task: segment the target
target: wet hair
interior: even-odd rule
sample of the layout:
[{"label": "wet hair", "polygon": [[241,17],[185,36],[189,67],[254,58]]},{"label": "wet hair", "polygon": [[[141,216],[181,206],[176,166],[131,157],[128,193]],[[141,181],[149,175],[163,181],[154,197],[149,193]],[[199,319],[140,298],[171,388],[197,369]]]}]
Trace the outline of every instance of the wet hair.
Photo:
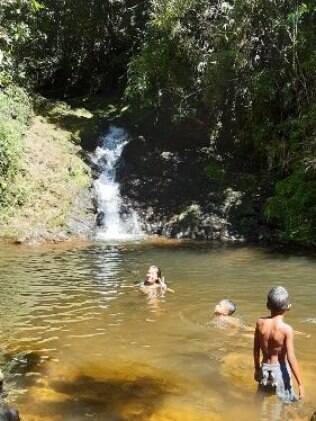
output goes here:
[{"label": "wet hair", "polygon": [[222,299],[224,300],[221,300],[219,304],[225,304],[223,305],[227,306],[228,310],[228,314],[231,315],[235,312],[237,308],[236,304],[231,301],[232,300],[226,299]]},{"label": "wet hair", "polygon": [[162,274],[161,270],[158,266],[154,265],[152,265],[148,268],[150,269],[154,269],[158,272],[157,273],[158,278],[161,278]]},{"label": "wet hair", "polygon": [[289,306],[289,296],[288,292],[284,287],[280,286],[276,287],[273,287],[269,292],[267,298],[267,308],[272,311],[283,311],[288,310]]}]

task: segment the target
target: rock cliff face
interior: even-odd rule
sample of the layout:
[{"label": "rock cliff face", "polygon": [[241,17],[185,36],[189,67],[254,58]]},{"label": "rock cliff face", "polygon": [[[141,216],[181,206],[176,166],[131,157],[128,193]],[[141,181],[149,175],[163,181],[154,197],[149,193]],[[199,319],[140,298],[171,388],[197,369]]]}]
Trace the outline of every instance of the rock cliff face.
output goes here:
[{"label": "rock cliff face", "polygon": [[137,136],[126,146],[118,171],[118,176],[121,187],[121,192],[126,201],[132,204],[141,216],[145,230],[149,233],[163,235],[170,237],[206,240],[237,241],[255,241],[263,239],[269,235],[269,229],[264,225],[262,217],[262,201],[260,191],[249,175],[236,173],[223,176],[225,170],[209,171],[209,156],[205,147],[196,148],[183,147],[171,148],[158,142],[150,142],[141,137]]}]

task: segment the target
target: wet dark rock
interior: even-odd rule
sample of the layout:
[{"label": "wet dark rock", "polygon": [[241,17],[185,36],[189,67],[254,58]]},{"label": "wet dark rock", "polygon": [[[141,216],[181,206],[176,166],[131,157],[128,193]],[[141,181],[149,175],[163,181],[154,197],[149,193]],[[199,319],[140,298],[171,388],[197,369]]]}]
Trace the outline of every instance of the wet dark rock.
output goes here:
[{"label": "wet dark rock", "polygon": [[21,352],[14,355],[9,354],[5,355],[4,371],[5,375],[9,377],[15,373],[24,374],[35,369],[39,365],[40,361],[40,357],[38,353],[34,352]]},{"label": "wet dark rock", "polygon": [[87,189],[83,189],[73,205],[68,218],[66,222],[67,236],[76,236],[85,239],[90,238],[94,229],[96,222],[96,207],[94,203],[94,198],[92,190],[89,188],[85,188]]},{"label": "wet dark rock", "polygon": [[101,212],[98,212],[96,220],[96,225],[99,227],[104,226],[104,220],[105,216],[104,212],[100,211]]},{"label": "wet dark rock", "polygon": [[98,145],[99,147],[100,141],[100,134],[105,132],[109,129],[110,122],[104,119],[100,119],[96,117],[96,118],[93,119],[93,124],[83,131],[81,135],[81,145],[83,149],[87,152],[93,152]]},{"label": "wet dark rock", "polygon": [[[6,386],[12,382],[16,385],[17,381],[23,381],[25,387],[27,382],[25,382],[26,377],[24,376],[27,372],[35,370],[40,365],[40,358],[39,354],[32,352],[22,352],[13,355],[11,354],[0,354],[1,365],[4,373],[0,372],[0,421],[19,421],[20,419],[18,411],[14,408],[10,407],[6,402],[7,390],[4,390],[4,381],[5,379]],[[29,376],[27,381],[31,382],[32,380]]]},{"label": "wet dark rock", "polygon": [[18,245],[24,244],[27,240],[26,237],[19,237],[15,239],[14,243]]},{"label": "wet dark rock", "polygon": [[204,147],[198,148],[194,147],[174,148],[168,150],[167,145],[135,137],[126,147],[123,152],[121,161],[117,171],[117,176],[121,186],[121,193],[124,199],[130,202],[141,218],[145,232],[181,239],[216,240],[234,242],[239,242],[247,240],[255,241],[269,237],[270,233],[262,218],[262,198],[258,193],[256,183],[242,174],[237,174],[223,178],[220,171],[213,177],[208,176],[206,169],[209,164],[209,157]]},{"label": "wet dark rock", "polygon": [[20,419],[19,414],[17,410],[8,406],[8,405],[4,403],[0,403],[0,421],[20,421]]},{"label": "wet dark rock", "polygon": [[86,162],[89,166],[91,168],[93,177],[96,178],[100,175],[101,171],[100,166],[96,164],[92,158],[92,154],[86,154],[85,156],[85,160]]}]

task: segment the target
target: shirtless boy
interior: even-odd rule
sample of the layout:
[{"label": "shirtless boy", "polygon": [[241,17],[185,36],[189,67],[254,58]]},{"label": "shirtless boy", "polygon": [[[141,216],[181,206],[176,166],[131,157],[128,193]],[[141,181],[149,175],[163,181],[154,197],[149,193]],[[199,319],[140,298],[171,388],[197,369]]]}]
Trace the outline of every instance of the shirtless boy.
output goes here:
[{"label": "shirtless boy", "polygon": [[[280,399],[286,402],[292,402],[297,400],[291,381],[290,368],[294,376],[298,385],[299,395],[300,400],[304,398],[304,389],[297,360],[294,352],[293,331],[292,327],[283,322],[284,314],[290,309],[289,296],[285,288],[279,286],[271,289],[268,294],[267,301],[267,308],[272,312],[270,316],[258,319],[256,326],[254,338],[254,348],[253,352],[254,358],[254,366],[255,370],[254,377],[259,384],[259,390],[275,393]],[[260,363],[260,355],[262,352],[262,359]]]}]

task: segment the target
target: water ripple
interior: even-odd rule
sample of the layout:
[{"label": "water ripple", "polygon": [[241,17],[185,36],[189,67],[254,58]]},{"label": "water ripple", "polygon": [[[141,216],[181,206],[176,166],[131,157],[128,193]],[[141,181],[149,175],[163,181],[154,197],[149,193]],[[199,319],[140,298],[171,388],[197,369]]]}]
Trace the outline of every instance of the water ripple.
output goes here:
[{"label": "water ripple", "polygon": [[[25,371],[17,369],[14,379],[18,385],[14,397],[23,405],[28,399],[19,401],[19,395],[32,394],[38,380],[43,380],[45,388],[38,386],[44,402],[46,393],[56,397],[49,385],[49,381],[68,375],[72,370],[80,376],[98,376],[113,363],[118,365],[117,373],[124,370],[116,361],[125,361],[134,374],[135,360],[142,368],[142,375],[146,378],[146,364],[154,366],[156,371],[167,370],[175,378],[183,378],[184,390],[200,390],[202,400],[206,386],[212,396],[220,390],[225,392],[225,405],[240,390],[244,393],[243,384],[238,384],[238,376],[227,378],[227,371],[222,374],[223,362],[228,354],[227,363],[234,372],[240,361],[246,361],[250,354],[251,340],[240,335],[231,335],[217,329],[210,323],[214,306],[218,300],[227,297],[236,301],[238,315],[249,325],[253,325],[257,317],[264,312],[267,289],[281,281],[289,289],[294,307],[287,316],[294,328],[312,336],[307,341],[303,335],[297,338],[298,356],[309,369],[308,375],[315,379],[314,356],[316,343],[314,310],[316,301],[315,279],[316,261],[305,257],[272,255],[261,250],[245,249],[212,250],[183,247],[160,247],[137,245],[98,244],[82,249],[42,252],[6,247],[0,248],[1,287],[0,292],[0,336],[2,347],[9,356],[24,352],[36,354],[41,362]],[[149,265],[154,263],[161,266],[168,285],[177,292],[149,301],[134,285],[141,280]],[[75,393],[69,403],[78,401]],[[252,382],[250,371],[246,383]],[[191,403],[194,393],[188,392]]]}]

